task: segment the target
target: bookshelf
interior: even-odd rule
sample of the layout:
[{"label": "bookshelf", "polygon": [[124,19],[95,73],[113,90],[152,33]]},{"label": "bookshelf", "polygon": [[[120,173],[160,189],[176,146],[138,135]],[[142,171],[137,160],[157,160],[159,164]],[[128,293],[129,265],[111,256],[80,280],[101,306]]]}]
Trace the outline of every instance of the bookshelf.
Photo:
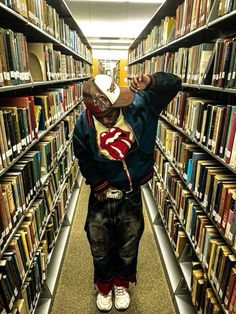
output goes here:
[{"label": "bookshelf", "polygon": [[127,59],[121,59],[119,60],[118,60],[114,69],[114,79],[117,84],[121,86],[126,86],[127,84]]},{"label": "bookshelf", "polygon": [[[92,76],[92,49],[73,17],[64,1],[19,0],[14,2],[0,1],[0,134],[0,241],[0,313],[49,313],[53,300],[76,207],[82,181],[82,176],[79,170],[78,163],[73,154],[72,135],[76,118],[83,108],[82,97],[82,82]],[[37,72],[43,73],[41,77],[36,77]]]},{"label": "bookshelf", "polygon": [[[234,313],[236,306],[235,297],[236,287],[234,274],[236,264],[235,227],[235,183],[236,165],[235,160],[236,144],[234,115],[235,105],[235,30],[236,1],[225,2],[217,0],[170,1],[166,0],[158,9],[150,21],[129,48],[128,65],[128,78],[140,72],[151,73],[158,71],[166,71],[179,75],[182,80],[182,90],[160,115],[157,130],[155,174],[151,182],[143,188],[143,193],[156,239],[166,272],[176,309],[180,313]],[[184,297],[184,301],[179,303],[179,296]]]}]

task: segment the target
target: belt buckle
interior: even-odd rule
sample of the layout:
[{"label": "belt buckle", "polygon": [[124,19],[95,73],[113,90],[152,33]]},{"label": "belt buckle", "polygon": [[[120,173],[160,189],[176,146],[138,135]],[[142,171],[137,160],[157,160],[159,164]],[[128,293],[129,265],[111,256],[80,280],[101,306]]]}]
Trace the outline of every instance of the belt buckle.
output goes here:
[{"label": "belt buckle", "polygon": [[106,198],[111,199],[115,199],[119,200],[123,198],[123,192],[120,190],[113,190],[109,189],[106,194]]}]

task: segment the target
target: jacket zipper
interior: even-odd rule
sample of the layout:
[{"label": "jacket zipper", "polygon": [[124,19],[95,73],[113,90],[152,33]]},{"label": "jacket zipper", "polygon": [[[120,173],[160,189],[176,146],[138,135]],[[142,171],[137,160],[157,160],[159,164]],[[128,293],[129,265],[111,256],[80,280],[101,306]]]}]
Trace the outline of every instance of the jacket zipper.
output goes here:
[{"label": "jacket zipper", "polygon": [[125,161],[123,159],[122,161],[123,167],[129,182],[130,188],[130,190],[126,192],[131,192],[133,189],[132,182],[128,168]]}]

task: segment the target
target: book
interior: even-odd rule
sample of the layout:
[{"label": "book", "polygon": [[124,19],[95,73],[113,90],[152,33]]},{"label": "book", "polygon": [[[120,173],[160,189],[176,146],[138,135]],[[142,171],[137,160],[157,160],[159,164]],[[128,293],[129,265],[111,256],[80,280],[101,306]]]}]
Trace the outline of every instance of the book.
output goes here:
[{"label": "book", "polygon": [[8,67],[10,75],[10,80],[12,85],[15,85],[20,83],[19,78],[19,67],[18,56],[16,50],[14,46],[15,39],[14,38],[14,32],[10,29],[4,29],[3,35],[4,37],[5,48],[7,52],[8,63]]},{"label": "book", "polygon": [[[0,139],[0,154],[1,158],[2,168],[4,167],[5,169],[9,163],[9,158],[7,156],[7,143],[5,129],[4,123],[2,123],[2,118],[1,120],[2,114],[1,110],[0,112],[0,132],[1,130]],[[2,134],[5,133],[5,136]]]},{"label": "book", "polygon": [[26,140],[28,144],[34,139],[38,139],[38,133],[36,129],[35,108],[34,101],[34,97],[32,96],[22,96],[18,97],[0,97],[0,102],[8,106],[11,106],[19,108],[25,108],[27,113],[27,118],[26,127],[24,124],[25,130],[28,126],[28,130],[26,130]]},{"label": "book", "polygon": [[9,211],[10,217],[11,215],[11,220],[14,226],[16,222],[16,208],[14,200],[13,191],[12,187],[11,182],[1,182],[0,184],[2,191],[3,194],[4,192],[6,196],[7,206],[7,207]]},{"label": "book", "polygon": [[27,268],[30,264],[30,257],[29,248],[27,244],[26,235],[25,231],[18,229],[20,230],[18,230],[16,235],[20,236],[19,237],[20,242],[18,243],[21,243],[21,247],[22,253],[24,256]]},{"label": "book", "polygon": [[208,104],[207,106],[207,110],[206,121],[204,132],[202,139],[202,144],[206,146],[207,146],[209,137],[210,135],[210,130],[209,126],[211,125],[214,109],[214,106],[212,104]]},{"label": "book", "polygon": [[217,106],[216,112],[215,125],[212,138],[211,146],[211,150],[213,154],[217,155],[219,154],[221,137],[222,137],[224,121],[226,112],[226,106]]},{"label": "book", "polygon": [[234,266],[232,269],[231,267],[229,278],[226,289],[226,291],[224,299],[224,306],[227,311],[229,307],[229,302],[231,298],[233,291],[234,286],[236,281],[236,269]]},{"label": "book", "polygon": [[24,262],[24,258],[22,257],[17,238],[13,237],[8,247],[8,251],[4,254],[7,254],[13,252],[16,256],[16,261],[18,270],[19,272],[20,278],[22,281],[24,277],[26,272],[26,266]]},{"label": "book", "polygon": [[18,299],[16,302],[16,307],[18,311],[19,314],[25,314],[29,313],[27,311],[26,303],[24,299]]},{"label": "book", "polygon": [[236,299],[236,282],[233,287],[233,289],[231,297],[229,303],[228,309],[229,313],[233,313],[232,312],[234,308],[234,306],[236,302],[235,303]]},{"label": "book", "polygon": [[236,48],[236,37],[232,38],[232,48],[231,52],[229,68],[227,80],[227,86],[228,88],[232,88],[235,87],[235,73],[234,75],[236,68],[236,62],[234,56],[235,56]]},{"label": "book", "polygon": [[210,244],[212,239],[219,239],[219,235],[218,232],[213,225],[208,225],[210,226],[205,226],[205,237],[202,242],[202,253],[201,258],[203,263],[206,267],[208,269],[210,257],[210,251],[211,247]]},{"label": "book", "polygon": [[220,145],[219,156],[224,159],[225,151],[226,144],[228,140],[228,136],[230,128],[230,121],[232,121],[233,114],[236,110],[236,106],[228,105],[227,104],[225,119],[224,124],[221,141]]},{"label": "book", "polygon": [[[201,84],[204,78],[204,75],[206,75],[206,71],[208,66],[209,60],[210,60],[213,53],[214,47],[214,43],[203,43],[199,45],[200,50],[200,54],[199,71],[199,75],[198,84]],[[193,1],[196,2],[198,1]]]},{"label": "book", "polygon": [[226,232],[226,228],[228,220],[228,217],[230,210],[233,211],[234,205],[236,201],[236,190],[232,189],[228,189],[226,193],[225,200],[222,211],[222,216],[220,228],[220,230],[224,235]]},{"label": "book", "polygon": [[16,141],[16,143],[15,148],[13,145],[13,152],[15,151],[19,154],[22,150],[22,146],[23,142],[22,141],[20,129],[19,120],[18,114],[17,107],[8,107],[3,104],[0,103],[0,109],[6,111],[11,112],[13,124],[15,137]]},{"label": "book", "polygon": [[214,181],[217,174],[225,173],[225,168],[223,167],[219,167],[218,165],[214,165],[214,162],[212,165],[208,165],[202,164],[200,170],[200,176],[202,180],[201,181],[198,190],[198,196],[199,200],[204,202],[203,203],[204,207],[209,211],[210,204],[212,203],[212,199],[215,195],[215,190],[212,189],[213,186],[215,181]]},{"label": "book", "polygon": [[224,46],[222,55],[221,59],[220,68],[220,72],[219,74],[220,76],[218,84],[219,87],[226,87],[230,64],[231,53],[233,45],[233,43],[232,38],[227,38],[225,39],[224,40]]},{"label": "book", "polygon": [[199,160],[205,160],[212,159],[212,157],[208,154],[204,152],[193,152],[192,157],[192,163],[189,176],[188,177],[186,181],[186,183],[191,192],[192,191],[194,190],[195,175],[196,177],[197,164]]},{"label": "book", "polygon": [[209,253],[210,256],[209,261],[207,273],[210,280],[213,281],[214,277],[214,268],[216,263],[216,259],[218,258],[219,253],[220,245],[224,245],[224,243],[222,239],[211,239],[210,242],[211,246],[210,247],[211,249]]},{"label": "book", "polygon": [[227,287],[230,279],[231,270],[236,266],[236,257],[231,252],[228,254],[224,253],[224,258],[222,259],[222,263],[220,273],[219,282],[220,280],[219,294],[222,300],[224,300],[227,291]]},{"label": "book", "polygon": [[2,227],[1,234],[1,243],[3,243],[4,238],[9,234],[12,227],[12,224],[7,200],[6,195],[2,190],[1,185],[0,188],[0,209],[1,207],[0,213],[1,229]]},{"label": "book", "polygon": [[233,140],[232,150],[230,158],[229,164],[232,168],[236,168],[236,138],[234,135],[234,142]]},{"label": "book", "polygon": [[18,154],[17,143],[17,138],[15,126],[15,118],[14,113],[13,113],[10,111],[5,111],[4,109],[3,113],[4,119],[4,124],[6,132],[9,131],[9,133],[6,133],[7,137],[7,141],[10,143],[7,145],[11,145],[11,147],[13,158],[17,157],[19,153]]},{"label": "book", "polygon": [[236,190],[236,182],[228,183],[223,183],[225,182],[221,183],[223,184],[219,183],[218,187],[220,202],[215,203],[214,210],[215,221],[216,221],[218,227],[220,228],[221,222],[223,218],[224,209],[226,204],[226,196],[228,192],[229,189],[233,189]]},{"label": "book", "polygon": [[11,272],[13,279],[15,285],[18,291],[20,291],[22,281],[18,267],[17,261],[17,257],[15,252],[4,252],[2,259],[5,262],[1,265],[3,265],[3,267],[9,268],[9,272]]},{"label": "book", "polygon": [[7,55],[7,49],[5,39],[5,30],[2,28],[0,28],[0,46],[1,58],[1,62],[3,77],[3,82],[5,83],[0,85],[11,85],[11,81],[10,72],[9,63]]},{"label": "book", "polygon": [[235,240],[236,228],[236,214],[235,216],[236,209],[236,205],[235,203],[231,205],[233,207],[229,212],[229,214],[226,228],[225,235],[226,239],[228,239],[230,244],[233,245],[234,245]]},{"label": "book", "polygon": [[10,285],[9,287],[9,282],[7,276],[4,274],[0,273],[0,289],[1,295],[3,302],[5,308],[8,313],[10,313],[13,308],[14,304],[15,297],[12,290],[11,289]]},{"label": "book", "polygon": [[[223,184],[234,184],[235,182],[235,176],[227,173],[216,173],[214,176],[214,181],[212,187],[213,185],[213,191],[210,203],[210,210],[211,214],[215,217],[218,211],[220,203]],[[218,220],[219,216],[215,219]]]},{"label": "book", "polygon": [[205,85],[210,85],[212,81],[213,72],[214,66],[216,55],[216,45],[214,45],[214,47],[210,56],[208,59],[207,65],[205,66],[205,70],[203,74],[202,73],[202,78],[200,82],[198,83]]},{"label": "book", "polygon": [[217,106],[213,106],[212,111],[212,115],[210,121],[209,128],[209,132],[207,140],[206,145],[209,150],[212,150],[212,142],[214,131],[217,126],[216,125],[216,118],[217,110]]},{"label": "book", "polygon": [[222,38],[218,38],[215,43],[216,47],[215,48],[215,56],[213,68],[212,82],[210,83],[214,86],[218,86],[220,75],[220,64],[222,57],[224,46],[224,39]]},{"label": "book", "polygon": [[[203,182],[202,181],[203,170],[205,170],[207,166],[212,167],[219,165],[218,164],[218,162],[214,160],[209,160],[210,159],[206,160],[198,160],[196,166],[196,172],[194,184],[194,188],[193,192],[196,197],[200,197],[199,190],[199,189]],[[206,182],[208,180],[205,180],[205,184]]]},{"label": "book", "polygon": [[230,161],[232,150],[234,140],[236,129],[236,110],[235,112],[231,112],[233,113],[230,119],[229,126],[228,134],[227,137],[225,147],[225,152],[224,159],[226,163],[229,163]]},{"label": "book", "polygon": [[176,257],[179,258],[180,258],[188,241],[187,237],[184,231],[179,230],[177,234],[177,240],[175,254],[176,252]]}]

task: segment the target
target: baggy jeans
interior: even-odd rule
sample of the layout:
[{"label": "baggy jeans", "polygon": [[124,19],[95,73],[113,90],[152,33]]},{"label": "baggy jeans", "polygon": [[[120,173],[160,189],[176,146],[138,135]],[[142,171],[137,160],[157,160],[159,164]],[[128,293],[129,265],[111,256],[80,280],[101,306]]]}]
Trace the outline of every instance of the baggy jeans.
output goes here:
[{"label": "baggy jeans", "polygon": [[136,278],[137,261],[139,244],[144,228],[144,221],[142,209],[141,191],[140,189],[129,194],[127,194],[120,200],[108,199],[101,202],[97,200],[91,191],[89,200],[88,211],[85,225],[85,229],[90,246],[93,259],[94,269],[94,282],[99,281],[106,283],[112,282],[116,277],[121,279],[128,280],[131,278]]}]

